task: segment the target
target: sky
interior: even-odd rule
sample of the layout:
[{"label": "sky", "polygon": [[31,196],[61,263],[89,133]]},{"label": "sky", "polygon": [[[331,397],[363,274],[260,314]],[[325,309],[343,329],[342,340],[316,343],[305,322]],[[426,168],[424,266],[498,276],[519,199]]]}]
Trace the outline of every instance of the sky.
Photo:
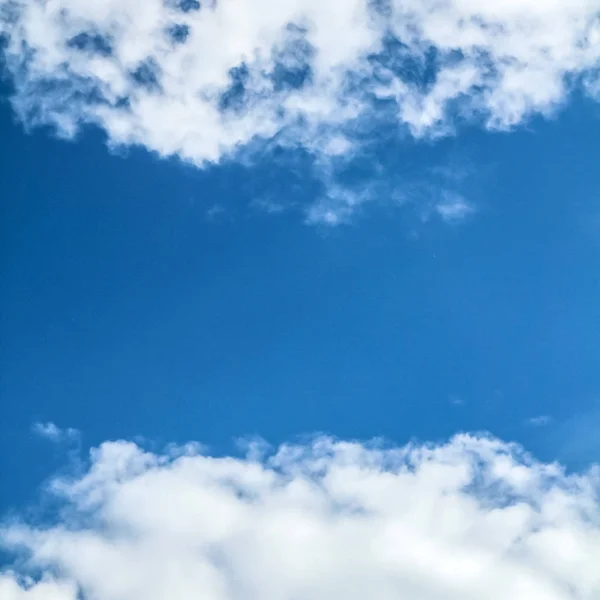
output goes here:
[{"label": "sky", "polygon": [[0,599],[5,600],[209,600],[362,598],[584,600],[600,598],[600,208],[600,0],[330,0],[144,0],[0,0],[0,404]]}]

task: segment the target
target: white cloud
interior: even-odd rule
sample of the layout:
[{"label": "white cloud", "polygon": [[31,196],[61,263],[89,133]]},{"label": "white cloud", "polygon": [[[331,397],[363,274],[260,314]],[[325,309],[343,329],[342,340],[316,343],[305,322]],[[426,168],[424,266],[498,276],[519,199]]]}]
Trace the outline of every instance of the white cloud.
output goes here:
[{"label": "white cloud", "polygon": [[77,600],[76,587],[71,583],[61,581],[57,581],[50,577],[46,578],[42,581],[36,582],[28,578],[20,578],[10,571],[4,574],[0,574],[0,599],[5,600]]},{"label": "white cloud", "polygon": [[[65,136],[73,136],[82,123],[95,123],[106,131],[111,144],[139,144],[163,156],[174,155],[198,165],[222,159],[259,140],[305,149],[318,157],[317,164],[353,152],[381,126],[398,126],[419,137],[450,133],[458,120],[477,121],[490,128],[514,127],[533,114],[551,115],[568,97],[570,89],[581,80],[583,89],[596,98],[600,79],[600,0],[391,0],[159,0],[0,0],[0,29],[9,39],[4,53],[16,87],[14,107],[26,124],[51,123]],[[338,220],[328,211],[321,211],[324,220]],[[342,213],[354,207],[344,204]]]},{"label": "white cloud", "polygon": [[62,429],[52,422],[40,423],[42,422],[36,422],[32,427],[32,431],[37,435],[53,442],[60,442],[68,440],[74,440],[78,439],[80,434],[79,431],[73,428]]},{"label": "white cloud", "polygon": [[443,192],[441,199],[435,207],[435,212],[446,222],[454,223],[461,222],[475,211],[475,207],[459,194],[448,192]]},{"label": "white cloud", "polygon": [[[319,439],[308,445],[284,446],[270,456],[256,446],[247,459],[203,455],[195,445],[156,456],[128,442],[107,443],[92,452],[91,468],[79,478],[55,480],[53,488],[67,503],[54,524],[42,529],[15,523],[4,529],[0,537],[11,550],[28,552],[29,562],[18,562],[20,571],[0,574],[0,596],[9,600],[75,600],[79,589],[85,598],[100,600],[208,600],[313,598],[386,599],[592,600],[600,595],[600,508],[598,501],[600,474],[594,470],[578,476],[565,474],[559,466],[537,463],[516,447],[490,438],[460,435],[444,445],[414,445],[393,449]],[[27,567],[44,577],[38,585],[24,579]]]}]

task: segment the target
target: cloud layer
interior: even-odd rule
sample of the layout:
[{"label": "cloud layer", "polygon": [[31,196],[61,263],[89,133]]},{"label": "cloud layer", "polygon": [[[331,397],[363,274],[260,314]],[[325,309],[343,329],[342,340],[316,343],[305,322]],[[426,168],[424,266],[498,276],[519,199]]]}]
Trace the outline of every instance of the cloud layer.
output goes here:
[{"label": "cloud layer", "polygon": [[86,600],[231,600],[260,597],[266,600],[363,598],[432,600],[473,599],[557,600],[597,598],[600,591],[600,540],[599,473],[567,476],[558,466],[536,463],[519,448],[491,438],[461,435],[444,445],[412,445],[397,449],[320,439],[308,444],[285,446],[270,454],[252,450],[246,458],[210,457],[193,446],[153,455],[128,442],[106,443],[92,452],[90,469],[78,478],[54,480],[51,488],[65,503],[56,523],[42,528],[12,523],[0,536],[8,547],[27,559],[0,575],[0,596],[5,600],[75,600],[81,592]]},{"label": "cloud layer", "polygon": [[100,124],[115,144],[140,144],[165,155],[176,155],[193,162],[215,161],[256,137],[279,137],[327,155],[346,154],[357,134],[384,113],[419,136],[444,131],[452,117],[481,118],[488,126],[505,127],[516,124],[534,113],[549,113],[566,98],[570,87],[580,79],[592,94],[597,89],[600,54],[600,0],[500,0],[492,3],[475,0],[239,0],[99,0],[1,0],[3,30],[9,41],[4,53],[16,86],[15,107],[26,122],[54,123],[64,135],[72,135],[83,121]]},{"label": "cloud layer", "polygon": [[[308,220],[337,223],[365,200],[365,193],[340,188],[332,178],[338,158],[350,155],[380,136],[382,129],[423,137],[450,133],[458,121],[477,122],[489,128],[511,128],[535,114],[550,115],[565,101],[574,86],[598,96],[600,59],[600,0],[335,0],[55,0],[0,0],[0,32],[7,38],[3,56],[15,87],[13,105],[26,125],[51,124],[64,136],[73,137],[83,123],[94,123],[103,129],[113,145],[141,145],[163,156],[177,156],[198,166],[244,152],[247,157],[271,144],[302,149],[313,156],[329,191],[329,205],[315,207]],[[457,214],[453,208],[441,215],[453,219]]]}]

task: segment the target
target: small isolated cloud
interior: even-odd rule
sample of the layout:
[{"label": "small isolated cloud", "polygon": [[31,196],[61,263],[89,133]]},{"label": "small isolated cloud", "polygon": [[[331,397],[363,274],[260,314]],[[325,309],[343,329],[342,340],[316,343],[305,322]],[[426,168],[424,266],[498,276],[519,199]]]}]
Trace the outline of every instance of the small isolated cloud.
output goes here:
[{"label": "small isolated cloud", "polygon": [[516,446],[483,436],[459,435],[443,445],[417,444],[396,448],[319,438],[308,444],[284,445],[271,454],[266,447],[244,458],[210,457],[194,445],[157,455],[125,441],[106,443],[92,451],[90,468],[78,477],[54,480],[52,489],[66,505],[46,527],[13,522],[0,532],[4,548],[20,557],[11,571],[0,573],[0,597],[9,600],[75,600],[80,597],[104,600],[233,600],[243,598],[274,600],[297,598],[353,600],[415,598],[426,600],[575,600],[592,600],[600,595],[600,475],[597,470],[569,476],[558,465],[538,463]]},{"label": "small isolated cloud", "polygon": [[541,415],[528,419],[527,423],[535,427],[543,427],[549,425],[552,421],[552,417],[545,415]]},{"label": "small isolated cloud", "polygon": [[442,199],[435,205],[435,211],[444,222],[451,223],[459,223],[465,220],[467,217],[475,212],[474,205],[470,203],[463,197],[459,194],[446,192],[442,194]]},{"label": "small isolated cloud", "polygon": [[221,217],[225,216],[227,212],[226,208],[222,205],[218,203],[214,203],[205,211],[205,215],[208,220],[213,221]]},{"label": "small isolated cloud", "polygon": [[253,207],[266,213],[271,215],[282,214],[286,209],[286,205],[284,201],[278,200],[270,196],[263,196],[256,199],[251,203]]},{"label": "small isolated cloud", "polygon": [[[460,123],[474,123],[489,129],[507,129],[520,125],[534,115],[552,116],[567,100],[574,87],[596,100],[600,95],[600,0],[385,0],[215,0],[101,0],[0,0],[0,35],[4,40],[4,63],[14,85],[13,108],[27,127],[50,124],[62,137],[74,137],[83,125],[94,124],[104,130],[112,147],[140,145],[162,156],[174,156],[200,166],[242,153],[249,159],[270,147],[299,149],[314,157],[316,171],[380,139],[382,132],[401,132],[421,139],[451,134]],[[328,223],[340,223],[356,203],[346,203],[341,211],[319,208],[308,217]],[[454,221],[466,215],[466,207],[455,204],[439,207],[441,217]]]},{"label": "small isolated cloud", "polygon": [[463,222],[477,211],[475,203],[467,199],[462,190],[468,189],[467,179],[471,176],[463,173],[458,178],[451,170],[434,169],[412,182],[404,185],[405,194],[404,199],[414,207],[421,221],[426,224],[437,218],[447,224],[459,224]]},{"label": "small isolated cloud", "polygon": [[62,429],[52,422],[40,423],[42,422],[37,422],[32,427],[32,431],[37,435],[48,440],[56,443],[60,442],[77,440],[80,434],[78,430],[72,428]]},{"label": "small isolated cloud", "polygon": [[464,406],[465,404],[465,399],[460,396],[455,394],[451,394],[449,398],[449,402],[454,406]]}]

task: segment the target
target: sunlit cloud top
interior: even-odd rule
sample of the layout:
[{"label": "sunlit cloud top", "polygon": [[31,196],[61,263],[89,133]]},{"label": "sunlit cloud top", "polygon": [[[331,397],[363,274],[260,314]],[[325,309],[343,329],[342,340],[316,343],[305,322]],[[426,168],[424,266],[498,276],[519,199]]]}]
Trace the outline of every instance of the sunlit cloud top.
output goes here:
[{"label": "sunlit cloud top", "polygon": [[[55,522],[40,529],[24,523],[10,525],[1,532],[7,549],[25,554],[18,572],[0,574],[0,594],[4,600],[74,600],[78,597],[103,600],[190,600],[200,597],[212,600],[316,598],[443,599],[592,600],[600,588],[600,515],[597,502],[598,473],[569,476],[559,466],[535,462],[518,447],[490,438],[462,435],[443,445],[414,445],[390,448],[320,439],[309,444],[283,446],[274,454],[261,455],[260,447],[245,458],[212,457],[191,446],[153,455],[128,442],[107,443],[92,452],[90,470],[74,478],[54,480],[50,489],[65,502]],[[43,573],[36,581],[26,579],[28,572]]]}]

